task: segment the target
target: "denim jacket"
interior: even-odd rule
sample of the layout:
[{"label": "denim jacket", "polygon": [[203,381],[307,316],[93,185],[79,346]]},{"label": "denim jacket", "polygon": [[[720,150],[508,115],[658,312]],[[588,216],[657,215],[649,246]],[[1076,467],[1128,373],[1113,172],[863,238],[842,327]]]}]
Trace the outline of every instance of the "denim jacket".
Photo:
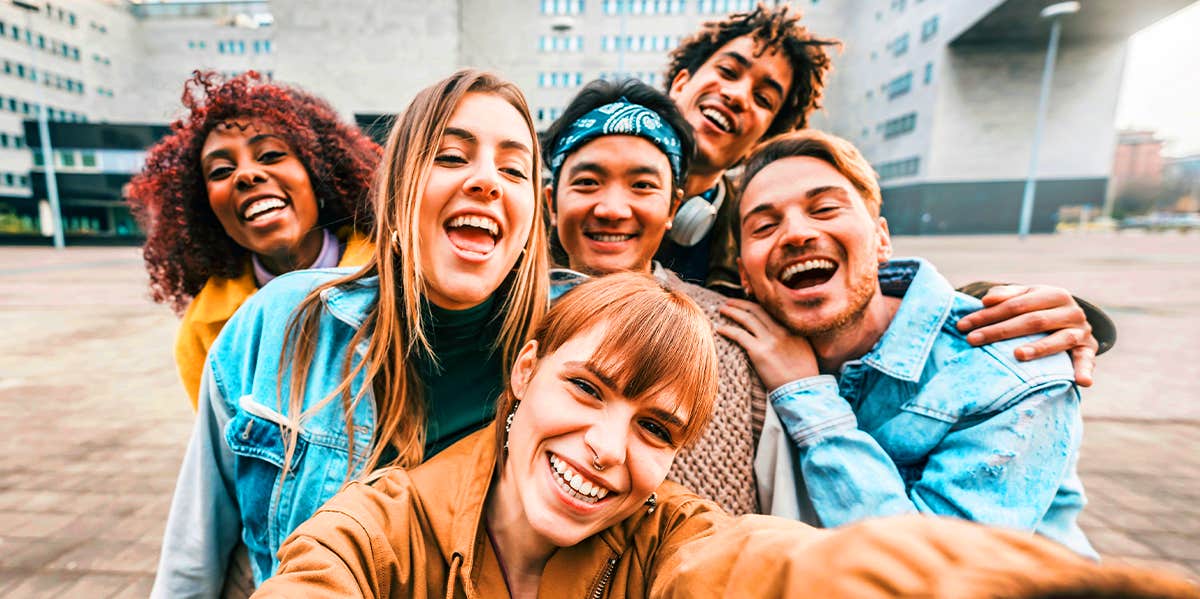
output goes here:
[{"label": "denim jacket", "polygon": [[930,263],[919,260],[893,261],[880,271],[881,284],[888,295],[903,295],[902,302],[888,329],[869,353],[842,366],[840,376],[822,375],[790,382],[770,392],[769,400],[796,448],[799,489],[807,495],[801,512],[813,515],[816,524],[832,527],[871,517],[917,512],[957,517],[993,525],[1033,531],[1057,541],[1083,556],[1097,557],[1076,521],[1086,501],[1076,468],[1082,431],[1079,398],[1068,356],[1060,354],[1029,362],[1018,362],[1012,354],[1028,337],[973,348],[955,326],[961,317],[980,308],[980,301],[955,291]]},{"label": "denim jacket", "polygon": [[[200,388],[199,411],[182,466],[167,523],[152,597],[212,597],[220,594],[231,552],[241,540],[247,547],[256,584],[261,584],[278,566],[275,554],[284,539],[342,487],[352,473],[349,467],[349,444],[341,402],[336,398],[302,420],[287,412],[290,370],[283,373],[282,389],[276,386],[286,327],[294,308],[316,286],[357,269],[346,268],[294,272],[281,276],[252,296],[224,327],[209,354]],[[316,343],[304,400],[306,412],[339,384],[350,342],[377,296],[377,279],[370,277],[354,288],[332,288],[323,292]],[[357,458],[361,459],[372,441],[375,419],[375,403],[368,385],[366,396],[355,405],[353,440]],[[299,429],[299,439],[285,479],[279,481],[285,454],[284,438],[291,429]],[[352,382],[352,395],[363,387],[362,374]],[[365,342],[353,350],[359,360],[366,348]]]}]

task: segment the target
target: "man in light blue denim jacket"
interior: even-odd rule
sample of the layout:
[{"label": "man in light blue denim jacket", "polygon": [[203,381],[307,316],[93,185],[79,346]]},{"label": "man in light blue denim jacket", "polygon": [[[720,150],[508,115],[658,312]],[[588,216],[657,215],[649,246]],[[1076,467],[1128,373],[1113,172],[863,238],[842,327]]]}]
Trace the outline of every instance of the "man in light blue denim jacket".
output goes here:
[{"label": "man in light blue denim jacket", "polygon": [[731,300],[722,311],[737,324],[719,330],[744,347],[768,390],[770,403],[791,442],[801,511],[822,526],[836,526],[871,517],[916,512],[958,517],[988,524],[1034,531],[1089,557],[1097,556],[1076,522],[1085,501],[1076,468],[1083,424],[1071,364],[1066,353],[1022,363],[1013,358],[1013,349],[1029,338],[973,348],[955,325],[961,317],[981,307],[978,300],[956,292],[931,264],[918,259],[889,262],[892,250],[885,220],[879,216],[880,192],[870,166],[849,142],[811,130],[783,136],[756,151],[746,164],[739,218],[740,270],[744,285],[758,303]]}]

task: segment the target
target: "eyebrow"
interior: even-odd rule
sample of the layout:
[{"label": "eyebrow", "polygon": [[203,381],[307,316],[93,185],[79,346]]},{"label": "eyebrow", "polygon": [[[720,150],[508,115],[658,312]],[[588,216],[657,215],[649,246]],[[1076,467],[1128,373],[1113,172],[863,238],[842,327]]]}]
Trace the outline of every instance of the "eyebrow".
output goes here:
[{"label": "eyebrow", "polygon": [[[838,196],[843,199],[847,199],[849,195],[847,191],[844,187],[835,185],[827,185],[810,189],[805,192],[805,200],[811,200],[824,194],[833,194]],[[776,202],[765,202],[757,205],[750,209],[741,219],[744,222],[757,213],[766,212],[776,209]]]},{"label": "eyebrow", "polygon": [[[618,387],[616,383],[611,377],[599,370],[598,367],[590,362],[572,361],[563,363],[563,366],[579,368],[586,370],[598,379],[611,390],[617,390]],[[652,415],[677,428],[685,428],[686,424],[679,416],[672,412],[656,406],[650,406],[647,409]]]},{"label": "eyebrow", "polygon": [[[722,56],[730,58],[737,62],[744,68],[749,68],[752,64],[751,60],[739,53],[734,51],[727,51],[722,53]],[[777,92],[781,96],[785,95],[784,88],[782,84],[769,76],[764,76],[763,81]]]},{"label": "eyebrow", "polygon": [[[610,170],[601,163],[593,161],[579,162],[573,165],[568,172],[568,178],[573,177],[584,172],[591,172],[603,175],[609,174]],[[661,177],[663,176],[661,169],[651,165],[638,165],[625,171],[623,175],[653,175]]]},{"label": "eyebrow", "polygon": [[[469,143],[478,144],[478,139],[474,134],[467,130],[456,127],[447,127],[444,132],[444,136],[455,136]],[[531,155],[533,154],[532,150],[525,144],[516,140],[507,139],[498,143],[501,149],[519,150]]]},{"label": "eyebrow", "polygon": [[685,422],[674,413],[657,407],[650,407],[646,409],[655,417],[673,426],[681,429],[685,428]]}]

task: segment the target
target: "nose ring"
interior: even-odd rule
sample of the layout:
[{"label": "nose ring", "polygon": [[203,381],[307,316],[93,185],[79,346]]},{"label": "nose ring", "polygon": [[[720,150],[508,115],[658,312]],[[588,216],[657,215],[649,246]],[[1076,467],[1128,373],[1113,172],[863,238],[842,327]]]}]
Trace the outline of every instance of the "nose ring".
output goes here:
[{"label": "nose ring", "polygon": [[593,466],[596,471],[603,471],[606,467],[600,464],[598,455],[594,453],[594,457],[592,463]]}]

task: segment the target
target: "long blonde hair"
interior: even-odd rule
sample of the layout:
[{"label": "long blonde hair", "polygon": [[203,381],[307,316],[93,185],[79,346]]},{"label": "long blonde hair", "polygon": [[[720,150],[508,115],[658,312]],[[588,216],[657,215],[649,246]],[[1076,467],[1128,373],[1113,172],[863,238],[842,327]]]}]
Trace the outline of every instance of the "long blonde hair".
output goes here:
[{"label": "long blonde hair", "polygon": [[[334,287],[359,285],[364,278],[378,276],[378,298],[347,347],[342,379],[334,389],[300,415],[300,422],[336,397],[341,398],[350,450],[349,477],[359,465],[365,473],[376,468],[390,443],[399,454],[393,465],[409,467],[419,464],[424,456],[426,406],[414,358],[420,355],[435,357],[421,316],[427,282],[421,271],[418,215],[429,172],[448,121],[464,96],[473,92],[494,94],[509,102],[521,114],[535,143],[538,137],[521,89],[493,74],[465,68],[419,92],[391,130],[375,184],[375,254],[361,270],[315,287],[296,308],[286,333],[277,383],[278,402],[285,370],[290,370],[288,415],[303,410],[306,384],[316,345],[323,293]],[[543,202],[535,201],[541,188],[539,154],[535,148],[530,182],[535,200],[530,233],[514,269],[496,292],[503,318],[493,351],[501,352],[505,384],[520,349],[545,314],[548,305],[547,238],[542,223]],[[366,394],[367,385],[352,395],[352,382],[361,375],[373,385],[377,410],[375,434],[365,456],[356,455],[353,410]],[[283,472],[285,477],[298,440],[298,427],[293,427],[287,440]],[[355,350],[364,340],[368,343],[363,359],[354,364]]]}]

